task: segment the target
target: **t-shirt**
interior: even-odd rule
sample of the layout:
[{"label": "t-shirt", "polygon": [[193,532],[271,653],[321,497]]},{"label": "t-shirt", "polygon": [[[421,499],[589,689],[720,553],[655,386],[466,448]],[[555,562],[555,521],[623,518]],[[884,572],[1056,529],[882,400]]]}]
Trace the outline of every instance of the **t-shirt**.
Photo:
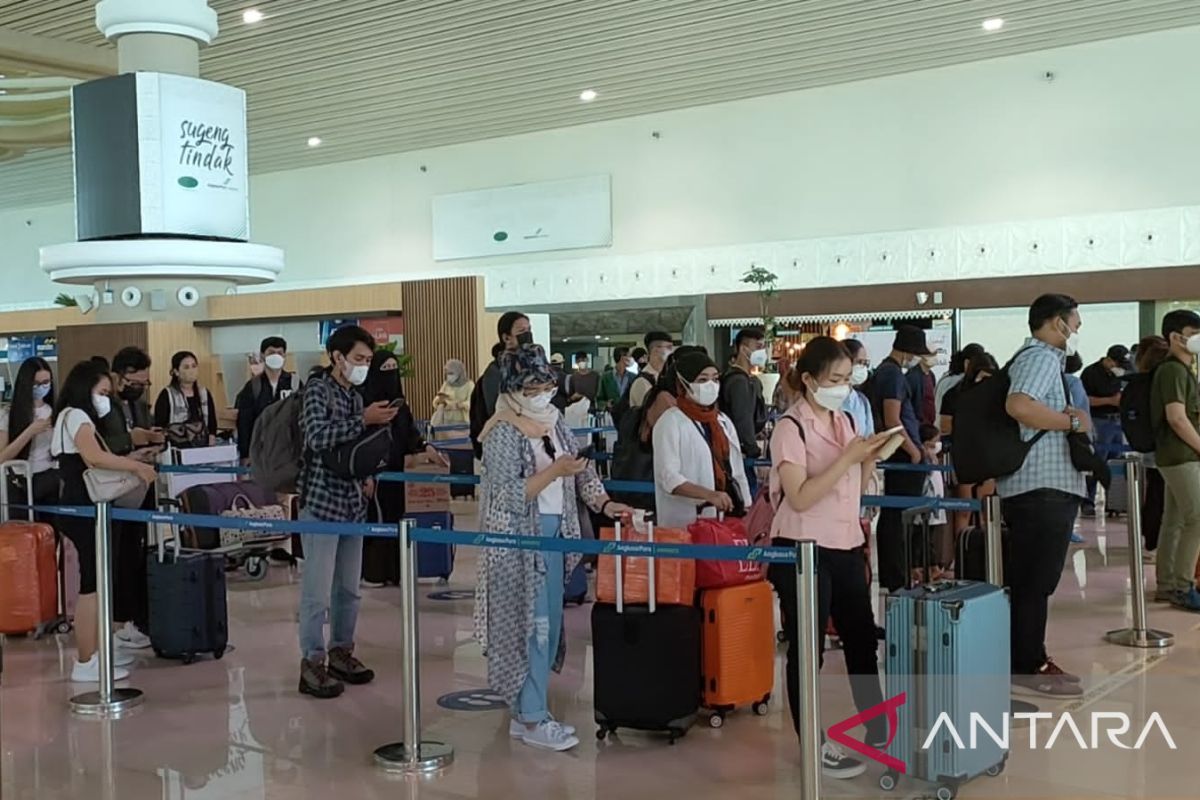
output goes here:
[{"label": "t-shirt", "polygon": [[64,454],[79,454],[75,439],[80,428],[87,424],[95,427],[95,423],[87,413],[77,408],[67,408],[59,417],[54,427],[52,438],[51,451],[56,456]]},{"label": "t-shirt", "polygon": [[[55,468],[55,464],[50,446],[54,434],[50,429],[35,436],[30,443],[27,459],[34,474]],[[21,431],[13,432],[9,430],[10,411],[6,408],[0,412],[0,431],[9,432],[10,443]],[[43,405],[34,409],[34,420],[51,419],[53,412],[52,408],[48,405]]]},{"label": "t-shirt", "polygon": [[[1083,387],[1089,397],[1110,397],[1121,392],[1122,388],[1122,381],[1105,368],[1101,360],[1086,367],[1080,375]],[[1091,405],[1091,417],[1118,417],[1120,413],[1119,405]]]},{"label": "t-shirt", "polygon": [[631,385],[629,392],[629,402],[631,408],[639,408],[643,405],[647,395],[657,381],[658,373],[651,368],[647,367],[641,371],[640,376],[646,379],[640,380],[635,380]]},{"label": "t-shirt", "polygon": [[[550,515],[561,515],[563,511],[563,479],[559,478],[551,482],[538,496],[539,513]],[[550,467],[554,460],[546,450],[542,437],[530,437],[529,441],[534,455],[535,471],[540,472]],[[559,454],[565,452],[555,436],[551,435]]]},{"label": "t-shirt", "polygon": [[[898,362],[888,356],[878,367],[872,379],[872,383],[875,394],[871,401],[877,406],[879,418],[884,418],[883,400],[900,400],[900,420],[910,440],[919,447],[921,441],[919,429],[920,423],[913,402],[912,394],[904,373]],[[898,449],[891,460],[910,460],[908,454]]]},{"label": "t-shirt", "polygon": [[1150,405],[1152,426],[1155,432],[1156,444],[1155,456],[1158,466],[1175,466],[1200,460],[1200,455],[1181,439],[1171,427],[1166,417],[1166,406],[1171,403],[1183,403],[1188,420],[1200,432],[1200,399],[1198,395],[1196,378],[1188,367],[1176,358],[1168,357],[1154,372],[1152,377]]}]

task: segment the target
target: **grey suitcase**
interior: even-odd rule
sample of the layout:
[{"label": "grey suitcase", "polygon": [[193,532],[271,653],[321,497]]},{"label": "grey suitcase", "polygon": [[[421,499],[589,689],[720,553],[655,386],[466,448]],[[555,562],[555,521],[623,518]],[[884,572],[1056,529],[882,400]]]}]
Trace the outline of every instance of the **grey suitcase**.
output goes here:
[{"label": "grey suitcase", "polygon": [[[976,581],[943,581],[901,590],[888,597],[885,610],[887,697],[895,704],[896,722],[886,754],[894,761],[880,779],[879,786],[887,791],[896,788],[900,773],[936,785],[935,796],[941,800],[953,800],[960,785],[980,775],[999,776],[1007,761],[1008,751],[988,735],[982,725],[1003,736],[1011,703],[1009,602],[1001,588]],[[908,509],[903,516],[906,538],[914,526],[928,525],[928,508]],[[974,747],[969,746],[973,728],[978,732]],[[960,749],[955,740],[956,735],[969,745]]]}]

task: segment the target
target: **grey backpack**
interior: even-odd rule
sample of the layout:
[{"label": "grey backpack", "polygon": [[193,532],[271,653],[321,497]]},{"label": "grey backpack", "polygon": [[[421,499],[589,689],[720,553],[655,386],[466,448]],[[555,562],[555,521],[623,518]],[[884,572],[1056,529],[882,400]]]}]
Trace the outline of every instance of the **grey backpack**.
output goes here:
[{"label": "grey backpack", "polygon": [[303,460],[303,435],[300,428],[300,420],[303,403],[303,386],[283,399],[269,405],[262,411],[254,426],[250,446],[251,473],[255,483],[277,492],[295,492]]}]

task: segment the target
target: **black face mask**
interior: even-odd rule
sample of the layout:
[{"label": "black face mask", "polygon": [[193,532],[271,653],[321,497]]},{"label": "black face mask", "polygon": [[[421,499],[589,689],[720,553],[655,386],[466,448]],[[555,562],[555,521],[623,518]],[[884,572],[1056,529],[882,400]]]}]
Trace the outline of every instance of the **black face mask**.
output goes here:
[{"label": "black face mask", "polygon": [[145,389],[141,387],[125,386],[119,393],[120,398],[128,402],[134,402],[138,400],[144,395]]},{"label": "black face mask", "polygon": [[518,346],[523,346],[534,343],[532,332],[526,331],[526,332],[516,335],[516,339]]}]

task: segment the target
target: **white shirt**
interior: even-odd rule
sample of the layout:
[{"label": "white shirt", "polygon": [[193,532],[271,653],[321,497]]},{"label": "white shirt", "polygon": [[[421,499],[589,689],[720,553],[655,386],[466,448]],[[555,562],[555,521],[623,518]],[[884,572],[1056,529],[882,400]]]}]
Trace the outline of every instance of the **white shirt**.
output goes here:
[{"label": "white shirt", "polygon": [[80,409],[74,408],[67,408],[59,417],[54,427],[51,448],[52,453],[56,456],[64,454],[79,454],[75,439],[80,428],[86,425],[96,425],[87,413]]},{"label": "white shirt", "polygon": [[[660,417],[653,429],[654,466],[657,514],[656,521],[659,526],[673,528],[685,528],[697,519],[700,501],[671,494],[674,489],[687,482],[709,489],[716,489],[710,447],[698,425],[677,408],[670,408]],[[736,484],[743,502],[748,507],[752,500],[744,468],[739,439],[731,420],[723,412],[717,418],[729,441],[732,476],[728,477]]]},{"label": "white shirt", "polygon": [[[56,466],[51,451],[52,431],[48,430],[36,435],[30,443],[27,459],[33,473],[37,473],[52,469]],[[8,432],[10,443],[20,431],[14,433],[9,430],[10,412],[7,408],[0,412],[0,431]],[[34,409],[34,420],[50,419],[54,410],[48,405],[44,404]]]},{"label": "white shirt", "polygon": [[[563,511],[563,478],[552,480],[538,496],[539,514],[561,515]],[[542,439],[530,437],[529,440],[533,451],[535,464],[535,471],[540,472],[552,466],[553,460],[547,452]],[[552,432],[551,437],[556,449],[560,455],[566,451]]]}]

